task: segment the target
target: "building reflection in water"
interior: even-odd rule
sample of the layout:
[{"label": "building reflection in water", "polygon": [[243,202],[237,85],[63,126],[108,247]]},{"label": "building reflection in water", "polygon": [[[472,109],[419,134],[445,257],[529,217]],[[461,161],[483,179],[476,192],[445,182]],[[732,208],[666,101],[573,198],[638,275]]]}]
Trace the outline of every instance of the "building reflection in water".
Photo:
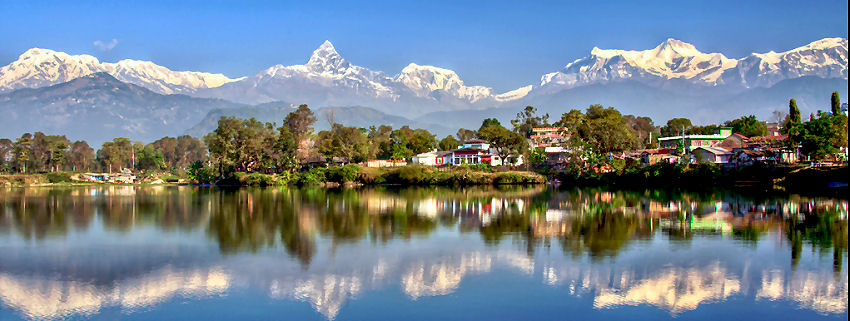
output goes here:
[{"label": "building reflection in water", "polygon": [[[545,188],[392,188],[328,190],[283,188],[222,190],[192,187],[118,187],[0,189],[0,235],[18,249],[0,260],[0,296],[4,304],[33,319],[94,315],[106,308],[118,307],[129,312],[162,304],[177,297],[200,298],[227,294],[235,285],[262,290],[275,299],[305,301],[329,320],[335,318],[347,302],[366,292],[397,284],[409,299],[451,294],[459,290],[466,275],[487,275],[501,268],[577,296],[592,296],[595,309],[615,309],[622,306],[645,305],[663,309],[675,315],[736,296],[751,297],[754,302],[783,300],[822,314],[846,313],[847,309],[847,200],[790,196],[745,196],[722,192],[689,194],[658,191],[612,191],[603,189],[549,190]],[[212,242],[218,251],[184,267],[168,263],[183,258],[179,255],[135,269],[102,268],[111,273],[106,283],[54,263],[78,263],[74,257],[33,260],[32,249],[88,238],[132,238],[141,231],[153,231],[154,235],[203,236],[191,242]],[[742,267],[748,253],[743,252],[694,264],[683,263],[690,257],[698,258],[701,243],[721,241],[741,249],[779,246],[769,261],[790,255],[790,263]],[[657,262],[636,262],[634,251],[660,251]],[[826,252],[833,255],[828,269],[813,268]],[[665,247],[675,247],[682,260],[666,261]],[[48,266],[27,271],[27,262],[47,262]],[[809,252],[817,252],[815,262],[801,267]],[[96,251],[83,244],[73,249]],[[273,254],[281,248],[289,258]],[[552,255],[549,249],[560,250],[564,255]],[[102,257],[104,263],[120,258]]]}]

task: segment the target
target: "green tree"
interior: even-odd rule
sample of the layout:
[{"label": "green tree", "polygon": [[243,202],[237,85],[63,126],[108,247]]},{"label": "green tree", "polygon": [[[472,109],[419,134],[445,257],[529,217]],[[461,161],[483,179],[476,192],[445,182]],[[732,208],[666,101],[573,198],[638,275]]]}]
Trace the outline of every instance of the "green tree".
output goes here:
[{"label": "green tree", "polygon": [[562,115],[561,120],[555,125],[570,128],[571,136],[568,142],[569,147],[579,154],[584,152],[584,149],[588,148],[597,153],[605,153],[620,152],[635,147],[635,138],[630,126],[619,112],[612,107],[605,108],[600,105],[590,105],[583,115],[576,109]]},{"label": "green tree", "polygon": [[660,132],[663,137],[668,137],[681,135],[683,131],[687,132],[693,125],[690,119],[686,118],[673,118],[668,120],[665,126],[660,129]]},{"label": "green tree", "polygon": [[23,173],[27,173],[27,166],[31,159],[32,152],[31,148],[32,144],[32,134],[26,133],[16,140],[14,144],[13,155],[14,159],[13,161],[16,169]]},{"label": "green tree", "polygon": [[841,114],[841,106],[839,97],[839,93],[836,91],[834,91],[831,96],[831,110],[833,115],[837,115]]},{"label": "green tree", "polygon": [[284,125],[288,127],[288,131],[294,136],[296,143],[299,143],[312,133],[314,125],[317,119],[312,111],[308,107],[306,104],[302,104],[294,111],[288,114],[284,120]]},{"label": "green tree", "polygon": [[492,126],[502,126],[498,119],[494,118],[488,118],[483,120],[481,125],[479,129],[480,132],[481,130],[481,129]]},{"label": "green tree", "polygon": [[709,125],[695,126],[694,126],[687,130],[686,129],[686,134],[689,135],[711,135],[718,131],[719,130],[721,126],[712,124]]},{"label": "green tree", "polygon": [[527,143],[524,137],[520,134],[509,130],[501,126],[491,126],[482,129],[479,133],[479,137],[490,142],[492,148],[496,150],[498,156],[503,160],[509,155],[513,155],[522,154],[527,147]]},{"label": "green tree", "polygon": [[217,129],[204,138],[209,150],[210,159],[218,165],[220,174],[225,175],[235,171],[243,172],[266,171],[279,168],[285,164],[291,164],[294,151],[290,150],[295,145],[280,140],[288,141],[287,134],[280,131],[276,132],[274,123],[264,123],[252,118],[246,120],[230,117],[222,117],[219,121]]},{"label": "green tree", "polygon": [[135,151],[136,163],[135,165],[137,170],[158,170],[162,169],[165,165],[164,159],[162,153],[151,144],[144,146],[139,146]]},{"label": "green tree", "polygon": [[445,151],[456,149],[460,144],[460,143],[454,136],[448,135],[439,142],[439,149]]},{"label": "green tree", "polygon": [[334,122],[330,130],[318,132],[316,139],[320,153],[327,157],[345,157],[350,161],[357,162],[365,160],[369,156],[370,146],[367,135],[360,128],[342,125]]},{"label": "green tree", "polygon": [[753,115],[745,116],[738,119],[733,120],[726,123],[727,126],[732,127],[733,132],[747,137],[763,136],[767,136],[767,129],[765,124],[761,122]]},{"label": "green tree", "polygon": [[123,168],[133,168],[134,156],[134,148],[131,141],[126,138],[114,138],[113,141],[104,143],[99,151],[97,156],[100,161],[106,170],[110,172],[119,171]]},{"label": "green tree", "polygon": [[801,152],[805,155],[818,159],[823,159],[835,154],[842,147],[846,147],[847,143],[847,118],[843,115],[835,115],[818,111],[817,117],[811,117],[810,120],[797,126],[793,133],[795,141],[799,142],[801,147]]},{"label": "green tree", "polygon": [[545,162],[547,160],[547,156],[543,149],[541,148],[531,148],[529,151],[529,162],[532,166],[536,166],[541,164]]}]

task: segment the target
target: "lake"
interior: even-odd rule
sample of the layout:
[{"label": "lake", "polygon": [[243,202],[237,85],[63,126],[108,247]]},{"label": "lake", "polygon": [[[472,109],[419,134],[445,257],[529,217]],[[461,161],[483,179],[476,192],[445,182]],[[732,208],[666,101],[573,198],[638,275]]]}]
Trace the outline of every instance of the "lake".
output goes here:
[{"label": "lake", "polygon": [[632,191],[594,188],[555,190],[547,187],[465,188],[358,188],[329,190],[318,188],[243,188],[225,189],[183,186],[81,186],[0,189],[0,319],[196,320],[566,320],[674,319],[679,320],[751,320],[756,319],[847,320],[848,293],[848,199],[791,195],[741,194],[721,190],[694,193],[656,190]]}]

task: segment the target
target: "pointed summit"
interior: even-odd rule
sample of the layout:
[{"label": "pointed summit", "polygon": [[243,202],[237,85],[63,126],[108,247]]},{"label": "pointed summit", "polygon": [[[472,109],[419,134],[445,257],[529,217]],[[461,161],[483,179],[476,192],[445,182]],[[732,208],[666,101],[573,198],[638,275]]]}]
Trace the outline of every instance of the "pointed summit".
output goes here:
[{"label": "pointed summit", "polygon": [[325,40],[320,46],[317,50],[327,50],[334,51],[335,53],[335,49],[333,45],[329,40]]},{"label": "pointed summit", "polygon": [[319,73],[326,73],[339,74],[344,73],[346,69],[350,66],[349,62],[342,57],[335,49],[333,45],[330,41],[327,40],[314,51],[306,65],[311,71]]},{"label": "pointed summit", "polygon": [[693,56],[703,54],[698,50],[691,44],[673,38],[669,38],[660,44],[655,48],[658,54],[671,53],[676,53],[688,56]]}]

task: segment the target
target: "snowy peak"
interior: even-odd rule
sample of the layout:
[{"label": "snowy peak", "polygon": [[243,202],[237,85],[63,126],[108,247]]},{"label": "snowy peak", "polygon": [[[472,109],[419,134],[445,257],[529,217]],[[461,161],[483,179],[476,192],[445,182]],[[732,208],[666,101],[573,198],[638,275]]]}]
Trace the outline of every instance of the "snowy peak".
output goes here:
[{"label": "snowy peak", "polygon": [[495,101],[511,100],[519,98],[518,92],[510,92],[500,98],[490,88],[482,86],[466,86],[455,71],[438,67],[418,65],[414,63],[410,63],[395,77],[395,81],[400,83],[410,89],[420,97],[424,97],[431,96],[440,97],[446,94],[455,98],[473,103],[481,101]]},{"label": "snowy peak", "polygon": [[344,71],[351,66],[350,63],[339,54],[334,47],[331,42],[327,40],[314,51],[311,56],[306,65],[311,71],[318,73],[324,73],[341,74],[346,72]]},{"label": "snowy peak", "polygon": [[822,78],[848,78],[847,67],[848,61],[847,57],[848,45],[847,39],[841,38],[825,38],[791,50],[783,52],[754,53],[740,61],[736,69],[731,71],[725,76],[729,83],[737,83],[747,87],[768,87],[782,80],[810,76],[816,76]]},{"label": "snowy peak", "polygon": [[431,66],[422,66],[412,63],[402,69],[401,73],[394,79],[415,91],[426,90],[429,92],[436,90],[449,90],[464,87],[463,81],[459,77],[454,71],[442,68]]},{"label": "snowy peak", "polygon": [[199,89],[216,87],[239,79],[231,79],[221,74],[215,74],[185,71],[173,71],[148,61],[141,61],[125,59],[116,63],[100,63],[96,57],[88,55],[72,55],[62,52],[39,48],[33,48],[24,52],[17,60],[6,66],[0,67],[0,92],[24,88],[32,88],[43,87],[68,81],[97,72],[107,72],[121,81],[135,84],[162,94],[185,93],[192,93]]},{"label": "snowy peak", "polygon": [[703,53],[690,43],[670,38],[652,49],[640,51],[592,48],[590,56],[579,59],[567,65],[560,71],[543,75],[540,82],[540,87],[547,87],[551,90],[572,88],[585,85],[598,84],[628,80],[634,80],[650,84],[660,84],[667,80],[676,79],[698,86],[710,86],[729,85],[745,87],[768,87],[782,80],[807,76],[817,76],[823,78],[847,78],[847,40],[842,38],[826,38],[783,53],[753,54],[743,59],[730,59],[719,53]]},{"label": "snowy peak", "polygon": [[657,56],[662,55],[666,57],[670,57],[674,55],[691,56],[696,56],[704,54],[697,49],[691,44],[673,38],[669,38],[653,49],[655,50]]}]

